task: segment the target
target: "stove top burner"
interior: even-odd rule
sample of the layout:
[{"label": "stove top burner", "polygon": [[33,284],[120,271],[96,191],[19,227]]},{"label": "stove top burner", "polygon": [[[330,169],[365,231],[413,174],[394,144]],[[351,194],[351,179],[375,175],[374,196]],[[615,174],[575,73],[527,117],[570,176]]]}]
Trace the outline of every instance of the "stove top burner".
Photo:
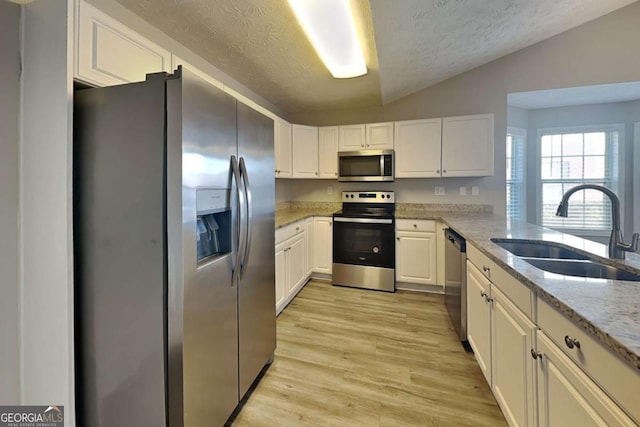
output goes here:
[{"label": "stove top burner", "polygon": [[334,213],[334,216],[340,217],[344,217],[348,216],[352,217],[375,218],[394,218],[395,208],[395,201],[394,192],[342,192],[342,198],[343,202],[342,211]]}]

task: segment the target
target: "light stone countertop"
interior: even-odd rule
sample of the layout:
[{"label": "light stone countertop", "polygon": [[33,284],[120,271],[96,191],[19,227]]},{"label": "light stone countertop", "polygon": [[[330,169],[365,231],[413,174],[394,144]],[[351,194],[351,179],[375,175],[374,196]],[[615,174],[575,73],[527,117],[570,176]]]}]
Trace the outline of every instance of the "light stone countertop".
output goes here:
[{"label": "light stone countertop", "polygon": [[[460,209],[451,208],[446,205],[407,205],[397,204],[396,219],[430,219],[442,221],[457,232],[496,263],[542,298],[557,308],[584,330],[633,366],[640,370],[640,282],[621,281],[602,279],[589,279],[551,274],[536,268],[492,242],[490,238],[511,238],[552,241],[564,244],[592,256],[598,261],[614,265],[640,274],[640,254],[627,253],[627,260],[614,260],[607,259],[607,246],[567,234],[519,221],[509,221],[505,217],[490,213],[488,209],[472,205],[465,205]],[[276,211],[276,228],[310,216],[329,216],[340,208],[339,204],[331,206],[319,203],[315,206],[294,206]]]}]

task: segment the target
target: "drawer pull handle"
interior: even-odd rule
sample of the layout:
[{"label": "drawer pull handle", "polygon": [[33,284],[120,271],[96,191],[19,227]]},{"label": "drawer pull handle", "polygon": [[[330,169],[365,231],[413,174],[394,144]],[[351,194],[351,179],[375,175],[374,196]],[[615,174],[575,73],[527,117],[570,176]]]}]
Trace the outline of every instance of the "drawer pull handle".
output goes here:
[{"label": "drawer pull handle", "polygon": [[579,349],[581,348],[581,345],[579,340],[566,335],[564,339],[565,343],[566,344],[568,348],[572,349],[575,347]]},{"label": "drawer pull handle", "polygon": [[485,265],[483,265],[483,271],[489,273],[490,271],[490,267],[489,267]]},{"label": "drawer pull handle", "polygon": [[543,353],[538,352],[532,348],[531,350],[531,354],[532,358],[537,360],[539,358],[541,359],[543,355],[541,354]]},{"label": "drawer pull handle", "polygon": [[486,299],[488,295],[486,292],[482,291],[480,292],[480,296],[485,298]]}]

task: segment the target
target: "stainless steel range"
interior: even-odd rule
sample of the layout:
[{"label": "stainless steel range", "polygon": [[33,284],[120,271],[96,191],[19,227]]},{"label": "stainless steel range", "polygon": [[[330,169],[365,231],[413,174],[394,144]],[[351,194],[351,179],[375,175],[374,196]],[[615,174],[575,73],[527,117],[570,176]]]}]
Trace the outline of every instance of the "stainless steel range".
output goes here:
[{"label": "stainless steel range", "polygon": [[334,285],[346,286],[395,292],[395,199],[393,190],[384,192],[342,192],[343,209],[333,215],[333,262],[332,281]]}]

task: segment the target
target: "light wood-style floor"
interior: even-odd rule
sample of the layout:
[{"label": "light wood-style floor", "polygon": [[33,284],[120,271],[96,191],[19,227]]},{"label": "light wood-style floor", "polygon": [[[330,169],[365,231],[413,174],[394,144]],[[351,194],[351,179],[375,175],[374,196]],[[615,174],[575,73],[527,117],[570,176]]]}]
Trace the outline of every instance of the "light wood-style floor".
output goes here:
[{"label": "light wood-style floor", "polygon": [[311,281],[280,315],[277,321],[277,348],[273,363],[233,423],[232,427],[365,426],[370,427],[403,426],[505,426],[506,422],[472,354],[466,353],[458,341],[448,319],[442,295],[424,294],[399,291],[394,294],[332,286],[326,282]]}]

